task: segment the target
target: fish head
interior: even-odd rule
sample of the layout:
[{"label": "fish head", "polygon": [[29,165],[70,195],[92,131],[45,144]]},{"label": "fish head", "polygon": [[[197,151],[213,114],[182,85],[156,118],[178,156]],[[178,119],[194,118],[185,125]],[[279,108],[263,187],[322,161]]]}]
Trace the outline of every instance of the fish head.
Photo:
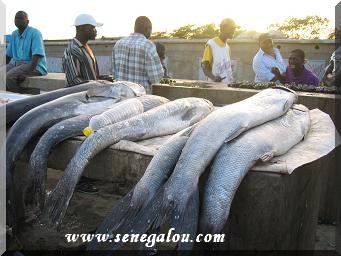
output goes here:
[{"label": "fish head", "polygon": [[87,99],[94,98],[99,98],[97,97],[104,98],[110,98],[119,99],[120,97],[120,91],[119,89],[115,87],[114,83],[99,83],[87,90],[86,97],[87,95]]},{"label": "fish head", "polygon": [[210,113],[211,113],[214,108],[213,104],[209,100],[202,98],[193,98],[189,97],[191,98],[187,98],[187,103],[189,106],[187,111],[181,116],[182,120],[185,120],[190,122],[190,124],[193,124],[199,121],[204,118]]},{"label": "fish head", "polygon": [[135,83],[127,81],[116,81],[114,83],[116,87],[120,88],[121,92],[121,95],[125,97],[131,97],[129,96],[136,97],[146,95],[146,93],[145,89],[142,85]]},{"label": "fish head", "polygon": [[282,102],[283,106],[283,111],[286,112],[298,99],[296,92],[286,87],[282,86],[275,86],[268,89],[265,89],[266,93],[265,95],[270,96],[273,100],[273,104],[277,104],[280,102]]},{"label": "fish head", "polygon": [[138,96],[144,95],[145,94],[145,90],[143,86],[131,82],[123,81],[110,82],[108,81],[96,81],[92,87],[87,91],[87,100],[91,99],[100,98],[104,98],[119,99],[117,100],[131,98]]}]

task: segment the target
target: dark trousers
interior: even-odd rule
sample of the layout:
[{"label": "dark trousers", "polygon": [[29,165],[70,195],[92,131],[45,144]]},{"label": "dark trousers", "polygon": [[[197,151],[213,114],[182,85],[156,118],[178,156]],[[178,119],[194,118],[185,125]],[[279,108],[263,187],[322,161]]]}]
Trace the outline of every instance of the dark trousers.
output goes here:
[{"label": "dark trousers", "polygon": [[16,92],[20,92],[20,83],[25,80],[26,77],[31,76],[41,76],[40,72],[39,72],[35,70],[34,71],[30,70],[30,63],[18,63],[14,65],[10,63],[1,69],[6,68],[6,89],[7,91]]}]

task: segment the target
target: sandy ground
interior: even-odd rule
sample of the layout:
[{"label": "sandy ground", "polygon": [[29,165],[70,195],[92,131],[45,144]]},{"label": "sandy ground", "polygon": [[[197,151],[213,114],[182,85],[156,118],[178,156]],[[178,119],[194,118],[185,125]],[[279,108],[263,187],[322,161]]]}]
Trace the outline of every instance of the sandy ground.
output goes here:
[{"label": "sandy ground", "polygon": [[[18,237],[20,242],[14,242],[10,245],[10,249],[23,250],[47,250],[84,249],[86,244],[81,242],[75,243],[67,243],[65,237],[65,233],[71,233],[86,234],[96,229],[99,224],[110,211],[117,200],[123,196],[130,188],[125,188],[117,189],[117,184],[112,184],[108,182],[99,181],[95,184],[100,189],[100,193],[93,195],[75,192],[66,215],[60,228],[60,232],[53,228],[44,226],[38,222],[38,212],[31,209],[26,210],[27,219],[20,226],[20,233]],[[319,225],[317,226],[315,250],[335,250],[335,226]],[[58,171],[54,170],[48,172],[48,186],[52,188],[62,173]]]}]

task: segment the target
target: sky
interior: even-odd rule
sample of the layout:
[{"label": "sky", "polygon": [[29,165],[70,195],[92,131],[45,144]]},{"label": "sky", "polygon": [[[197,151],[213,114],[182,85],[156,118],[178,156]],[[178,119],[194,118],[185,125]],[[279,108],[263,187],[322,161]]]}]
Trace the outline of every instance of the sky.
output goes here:
[{"label": "sky", "polygon": [[1,0],[6,6],[6,34],[10,34],[15,29],[14,20],[15,13],[19,10],[23,10],[28,13],[31,26],[40,29],[45,40],[66,39],[72,38],[75,34],[75,29],[72,25],[77,15],[81,13],[87,13],[93,15],[97,21],[105,23],[97,29],[97,37],[116,37],[129,35],[133,30],[135,18],[139,16],[148,16],[153,24],[153,32],[162,31],[170,32],[175,29],[185,25],[192,24],[199,26],[210,23],[219,24],[223,18],[233,18],[243,29],[264,32],[270,24],[283,21],[288,18],[302,18],[308,15],[317,15],[328,18],[333,25],[335,21],[335,5],[340,1],[336,0],[287,0],[283,1],[263,0],[211,0],[207,1],[199,0],[171,0],[167,1],[157,0],[121,0],[117,1],[103,0],[60,0],[56,1],[42,0]]}]

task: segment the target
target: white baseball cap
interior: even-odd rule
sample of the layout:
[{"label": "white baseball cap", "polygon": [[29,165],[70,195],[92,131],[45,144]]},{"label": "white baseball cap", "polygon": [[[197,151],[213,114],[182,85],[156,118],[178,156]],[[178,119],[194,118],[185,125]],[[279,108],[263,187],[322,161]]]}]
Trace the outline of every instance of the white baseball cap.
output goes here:
[{"label": "white baseball cap", "polygon": [[74,26],[77,26],[89,24],[95,26],[95,27],[99,27],[103,25],[103,23],[97,22],[94,18],[94,17],[88,14],[81,14],[77,16],[75,20]]}]

